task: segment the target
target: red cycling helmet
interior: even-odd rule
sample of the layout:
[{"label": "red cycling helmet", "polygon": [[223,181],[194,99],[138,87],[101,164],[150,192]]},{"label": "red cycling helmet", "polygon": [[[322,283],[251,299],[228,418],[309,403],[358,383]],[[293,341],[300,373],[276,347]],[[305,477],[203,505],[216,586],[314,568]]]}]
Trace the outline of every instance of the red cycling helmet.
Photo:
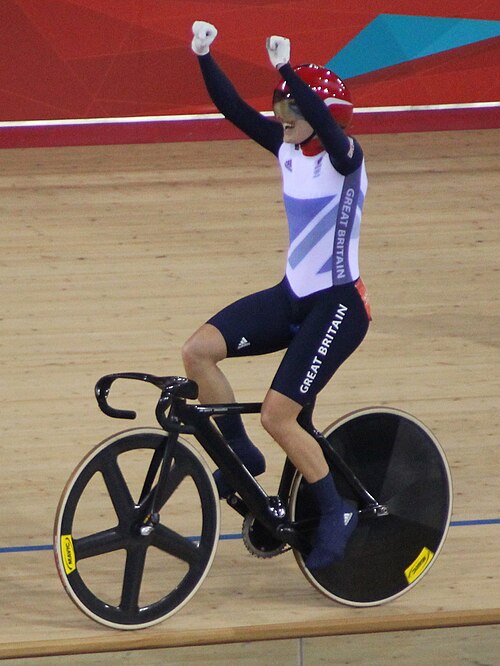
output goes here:
[{"label": "red cycling helmet", "polygon": [[[305,64],[293,68],[296,73],[324,102],[329,109],[335,120],[344,128],[348,126],[351,120],[353,111],[353,105],[350,93],[344,82],[335,73],[328,69],[314,64]],[[293,98],[286,82],[282,81],[274,90],[273,99],[273,105],[280,101]]]}]

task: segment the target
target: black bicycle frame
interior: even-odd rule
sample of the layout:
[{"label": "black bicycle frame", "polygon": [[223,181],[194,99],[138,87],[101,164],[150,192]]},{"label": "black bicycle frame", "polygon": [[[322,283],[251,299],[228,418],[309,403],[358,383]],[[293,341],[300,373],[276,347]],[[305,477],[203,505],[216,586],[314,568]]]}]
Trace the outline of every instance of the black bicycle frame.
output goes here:
[{"label": "black bicycle frame", "polygon": [[[210,419],[219,415],[260,413],[263,403],[201,404],[188,404],[182,399],[175,399],[170,408],[169,415],[159,421],[166,432],[174,430],[192,433],[204,449],[222,472],[225,478],[238,493],[243,501],[235,495],[228,497],[228,503],[243,516],[250,512],[256,518],[277,537],[299,547],[300,535],[296,533],[286,517],[286,508],[291,486],[296,470],[290,460],[286,457],[277,497],[268,495],[246,468]],[[385,513],[385,508],[380,506],[374,497],[370,494],[326,438],[313,427],[311,418],[314,405],[306,405],[299,417],[299,423],[316,439],[335,470],[341,473],[349,484],[366,511]]]},{"label": "black bicycle frame", "polygon": [[[250,512],[278,538],[283,538],[289,527],[286,517],[286,503],[289,487],[281,487],[282,506],[274,497],[270,497],[246,468],[210,419],[215,416],[234,413],[241,414],[255,414],[261,411],[262,403],[248,403],[205,405],[188,404],[183,400],[176,399],[171,405],[169,415],[161,425],[169,429],[173,418],[175,428],[176,418],[182,423],[192,427],[192,433],[203,448],[221,471],[229,484],[236,489],[242,500],[233,495],[228,498],[228,503],[236,510],[245,515]],[[288,475],[290,484],[293,476]]]},{"label": "black bicycle frame", "polygon": [[[224,475],[229,484],[236,489],[241,500],[234,494],[227,499],[230,506],[243,515],[250,513],[275,536],[301,550],[305,545],[300,534],[286,517],[286,508],[291,486],[296,470],[290,460],[286,459],[281,478],[277,497],[268,495],[246,468],[210,419],[219,415],[261,413],[262,403],[200,404],[186,403],[186,398],[194,399],[198,396],[196,383],[181,377],[157,377],[153,375],[136,373],[120,373],[102,377],[97,383],[95,391],[99,406],[104,413],[115,418],[133,419],[136,415],[134,411],[116,409],[110,406],[107,400],[111,385],[118,378],[141,380],[157,386],[162,392],[155,409],[156,418],[164,431],[168,434],[166,446],[152,460],[141,495],[141,502],[150,494],[156,473],[160,468],[160,477],[150,503],[150,513],[145,520],[145,525],[154,522],[161,503],[161,493],[167,478],[179,433],[184,433],[193,435]],[[298,419],[300,425],[315,438],[335,470],[343,475],[366,510],[375,512],[383,510],[324,436],[314,428],[311,416],[315,404],[305,405]]]}]

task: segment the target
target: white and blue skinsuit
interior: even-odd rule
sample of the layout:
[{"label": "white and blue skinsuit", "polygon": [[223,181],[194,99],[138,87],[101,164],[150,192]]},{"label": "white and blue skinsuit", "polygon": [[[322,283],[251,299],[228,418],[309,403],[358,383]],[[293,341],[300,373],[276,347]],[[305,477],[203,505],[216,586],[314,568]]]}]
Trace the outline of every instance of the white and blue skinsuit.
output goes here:
[{"label": "white and blue skinsuit", "polygon": [[362,150],[357,141],[347,135],[335,121],[324,103],[299,77],[288,63],[279,69],[301,114],[314,130],[315,136],[299,146],[283,142],[283,129],[281,124],[260,114],[243,100],[210,55],[197,57],[209,95],[220,112],[239,129],[278,158],[282,174],[284,201],[289,230],[289,243],[285,276],[279,284],[241,299],[225,308],[208,321],[220,331],[225,340],[229,356],[234,357],[268,353],[283,349],[287,350],[272,382],[272,388],[302,405],[311,403],[341,364],[359,345],[365,336],[369,325],[369,308],[358,265],[359,230],[367,182]]}]

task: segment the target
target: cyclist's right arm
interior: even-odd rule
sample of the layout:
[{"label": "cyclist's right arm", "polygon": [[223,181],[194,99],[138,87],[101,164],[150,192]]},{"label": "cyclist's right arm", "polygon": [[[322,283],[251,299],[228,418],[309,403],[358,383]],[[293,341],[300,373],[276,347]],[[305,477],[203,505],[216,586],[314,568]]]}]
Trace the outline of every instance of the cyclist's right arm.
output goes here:
[{"label": "cyclist's right arm", "polygon": [[283,131],[281,125],[276,122],[265,117],[245,102],[240,96],[231,82],[217,64],[210,53],[197,57],[208,93],[218,110],[231,122],[249,137],[277,156],[280,147],[283,141]]}]

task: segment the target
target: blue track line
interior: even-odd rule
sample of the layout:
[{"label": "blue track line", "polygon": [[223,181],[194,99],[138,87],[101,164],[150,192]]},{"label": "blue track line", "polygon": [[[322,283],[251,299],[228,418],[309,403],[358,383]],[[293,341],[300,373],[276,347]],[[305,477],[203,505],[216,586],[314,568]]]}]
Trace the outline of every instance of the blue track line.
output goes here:
[{"label": "blue track line", "polygon": [[499,524],[500,524],[500,519],[479,519],[475,520],[451,521],[449,526],[467,526]]},{"label": "blue track line", "polygon": [[4,547],[0,548],[0,554],[5,553],[27,552],[40,551],[51,550],[53,549],[52,544],[48,545],[44,545],[24,546]]},{"label": "blue track line", "polygon": [[[0,547],[0,554],[48,551],[54,550],[52,544],[47,545],[20,546],[4,547]],[[495,525],[500,524],[500,518],[496,519],[486,519],[464,520],[450,521],[450,527],[474,526],[483,525]],[[220,534],[220,541],[236,540],[241,539],[241,533]],[[197,541],[200,537],[190,537],[190,540]]]}]

